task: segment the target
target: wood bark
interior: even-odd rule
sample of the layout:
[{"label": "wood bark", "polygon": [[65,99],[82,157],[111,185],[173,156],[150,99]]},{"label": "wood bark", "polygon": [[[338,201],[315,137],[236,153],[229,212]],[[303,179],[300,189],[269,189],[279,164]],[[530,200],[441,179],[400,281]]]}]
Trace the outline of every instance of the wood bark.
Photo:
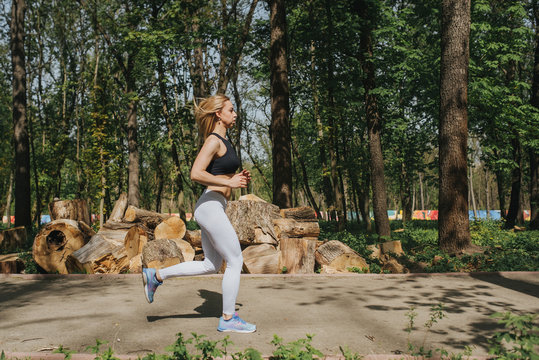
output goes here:
[{"label": "wood bark", "polygon": [[373,59],[372,31],[374,27],[373,20],[374,17],[368,1],[362,0],[355,1],[355,7],[362,21],[360,43],[360,60],[364,75],[365,98],[370,160],[371,168],[371,178],[373,194],[373,206],[376,230],[380,237],[390,237],[390,230],[389,221],[387,213],[387,193],[384,172],[384,163],[381,144],[382,119],[378,110],[377,97],[375,93],[373,93],[376,88],[375,81],[375,69]]},{"label": "wood bark", "polygon": [[279,239],[286,237],[290,237],[297,238],[307,237],[318,238],[320,232],[320,228],[318,222],[299,222],[293,219],[274,219],[273,222],[276,236]]},{"label": "wood bark", "polygon": [[186,230],[186,234],[185,232],[184,238],[191,246],[196,247],[201,247],[201,230]]},{"label": "wood bark", "polygon": [[303,206],[304,207],[299,207],[287,209],[281,209],[280,212],[281,216],[286,219],[292,219],[303,222],[318,221],[315,210],[311,207]]},{"label": "wood bark", "polygon": [[41,268],[50,273],[54,273],[67,274],[68,272],[65,265],[67,257],[84,246],[94,234],[93,230],[80,225],[80,223],[74,220],[64,219],[59,219],[46,224],[35,237],[32,250],[33,257],[36,262]]},{"label": "wood bark", "polygon": [[250,274],[276,274],[280,273],[279,263],[280,253],[274,246],[267,244],[262,244],[258,245],[253,245],[246,248],[242,253],[244,262],[243,269],[244,272]]},{"label": "wood bark", "polygon": [[469,52],[470,18],[470,0],[442,0],[442,30],[440,96],[439,155],[439,244],[442,250],[453,253],[461,251],[470,246],[471,242],[470,234],[467,196],[468,192],[467,179],[467,134],[468,130],[467,95]]},{"label": "wood bark", "polygon": [[244,245],[248,245],[255,242],[255,229],[259,227],[264,234],[268,234],[276,240],[277,240],[274,230],[272,219],[280,219],[279,208],[275,205],[264,202],[249,200],[242,201],[230,201],[227,206],[226,213],[239,238],[240,243]]},{"label": "wood bark", "polygon": [[176,216],[172,216],[165,219],[156,226],[154,232],[154,239],[183,239],[186,232],[186,226],[182,219]]},{"label": "wood bark", "polygon": [[90,241],[82,247],[68,255],[66,259],[65,266],[68,273],[85,273],[89,274],[100,273],[119,273],[128,269],[129,261],[124,245],[106,238],[103,234],[98,233],[91,237]]},{"label": "wood bark", "polygon": [[317,242],[316,240],[310,240],[302,238],[292,238],[284,237],[280,239],[280,253],[279,268],[282,269],[286,268],[286,273],[293,274],[303,274],[314,273],[315,261],[315,253]]},{"label": "wood bark", "polygon": [[151,211],[140,209],[134,206],[130,205],[125,212],[124,219],[125,222],[133,223],[134,222],[139,222],[143,223],[151,229],[155,229],[156,226],[164,220],[170,217],[170,215],[158,213]]},{"label": "wood bark", "polygon": [[271,116],[270,137],[272,141],[273,180],[273,203],[281,208],[292,208],[292,171],[290,125],[289,120],[289,93],[287,47],[286,12],[285,0],[269,0],[270,8],[270,62],[271,80],[270,84],[271,100]]},{"label": "wood bark", "polygon": [[144,247],[142,254],[142,263],[144,267],[148,267],[160,269],[166,267],[180,263],[184,261],[182,253],[174,241],[167,239],[149,241]]},{"label": "wood bark", "polygon": [[115,222],[121,222],[124,216],[125,212],[127,208],[127,194],[125,193],[121,193],[118,199],[115,204],[113,209],[110,214],[108,221]]},{"label": "wood bark", "polygon": [[86,200],[82,199],[75,199],[73,200],[56,200],[48,204],[49,212],[52,220],[61,219],[68,219],[85,222],[87,224],[91,224],[91,221]]},{"label": "wood bark", "polygon": [[15,251],[18,249],[22,249],[26,247],[27,237],[27,232],[25,226],[22,226],[0,231],[0,252],[8,252]]},{"label": "wood bark", "polygon": [[25,23],[26,4],[24,0],[12,0],[10,29],[11,43],[10,42],[12,69],[13,74],[12,83],[12,93],[13,105],[12,112],[14,136],[15,168],[15,227],[23,226],[27,227],[31,226],[31,199],[30,176],[30,150],[27,119],[26,109],[27,105],[26,88],[26,64],[24,43],[25,35],[24,23]]},{"label": "wood bark", "polygon": [[339,272],[348,272],[350,268],[368,269],[369,267],[365,260],[351,248],[339,241],[335,240],[331,240],[318,247],[315,253],[316,262],[321,266],[327,266]]}]

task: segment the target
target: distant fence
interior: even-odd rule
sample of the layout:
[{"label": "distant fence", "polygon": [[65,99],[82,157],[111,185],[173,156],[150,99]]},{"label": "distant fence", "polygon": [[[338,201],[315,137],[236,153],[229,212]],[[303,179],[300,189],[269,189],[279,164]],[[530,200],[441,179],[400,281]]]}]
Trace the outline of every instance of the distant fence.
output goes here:
[{"label": "distant fence", "polygon": [[[477,210],[477,217],[473,211],[469,211],[469,220],[480,219],[484,219],[501,220],[501,214],[500,210],[492,210],[488,211],[489,216],[487,217],[487,210]],[[438,210],[414,210],[412,217],[413,220],[438,220]],[[402,210],[398,212],[395,210],[388,210],[388,216],[390,220],[402,220]],[[41,224],[45,224],[51,221],[50,215],[41,215]],[[524,210],[523,213],[525,222],[530,220],[530,210]],[[355,219],[358,215],[354,212],[347,212],[348,219]],[[327,220],[329,219],[328,212],[321,212],[322,219]],[[99,215],[95,214],[92,214],[92,222],[99,221]],[[193,219],[192,213],[186,213],[187,222]],[[2,220],[3,223],[7,223],[7,217],[3,215]],[[15,223],[15,216],[11,216],[11,224]],[[168,213],[172,216],[179,216],[179,213]],[[374,214],[371,212],[369,217],[374,218]]]}]

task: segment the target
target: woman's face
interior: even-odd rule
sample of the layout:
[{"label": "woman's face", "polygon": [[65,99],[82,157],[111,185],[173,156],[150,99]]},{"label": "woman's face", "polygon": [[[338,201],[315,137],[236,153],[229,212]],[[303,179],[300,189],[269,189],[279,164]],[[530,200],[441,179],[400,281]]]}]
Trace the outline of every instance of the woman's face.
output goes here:
[{"label": "woman's face", "polygon": [[231,102],[227,100],[224,105],[223,109],[219,112],[217,112],[217,114],[219,118],[227,129],[232,127],[233,126],[234,126],[237,115]]}]

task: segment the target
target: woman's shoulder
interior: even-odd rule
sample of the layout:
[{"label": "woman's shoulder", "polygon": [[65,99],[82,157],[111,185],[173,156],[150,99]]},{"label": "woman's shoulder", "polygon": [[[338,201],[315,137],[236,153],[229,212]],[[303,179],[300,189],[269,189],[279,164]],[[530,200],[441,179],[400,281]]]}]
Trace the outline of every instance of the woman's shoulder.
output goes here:
[{"label": "woman's shoulder", "polygon": [[204,145],[202,146],[212,149],[219,150],[222,141],[217,137],[210,134],[205,140]]}]

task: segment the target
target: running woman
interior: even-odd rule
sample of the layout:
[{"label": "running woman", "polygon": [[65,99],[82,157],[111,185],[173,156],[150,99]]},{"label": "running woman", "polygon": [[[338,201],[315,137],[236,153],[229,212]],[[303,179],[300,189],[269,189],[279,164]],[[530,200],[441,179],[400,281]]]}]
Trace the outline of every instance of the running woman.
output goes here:
[{"label": "running woman", "polygon": [[225,212],[232,188],[246,188],[251,179],[249,171],[245,170],[235,173],[241,164],[234,149],[226,137],[226,131],[234,126],[237,115],[229,98],[224,95],[216,95],[205,99],[195,106],[195,116],[199,129],[199,139],[204,142],[191,169],[190,179],[207,187],[195,205],[194,216],[201,229],[204,260],[185,262],[161,269],[143,268],[142,276],[146,298],[149,303],[153,302],[155,291],[167,279],[173,277],[213,274],[218,272],[224,259],[227,263],[222,282],[222,295],[223,307],[217,330],[224,332],[253,333],[256,329],[256,325],[248,323],[241,319],[235,311],[236,298],[238,293],[243,260],[240,244],[236,233]]}]

